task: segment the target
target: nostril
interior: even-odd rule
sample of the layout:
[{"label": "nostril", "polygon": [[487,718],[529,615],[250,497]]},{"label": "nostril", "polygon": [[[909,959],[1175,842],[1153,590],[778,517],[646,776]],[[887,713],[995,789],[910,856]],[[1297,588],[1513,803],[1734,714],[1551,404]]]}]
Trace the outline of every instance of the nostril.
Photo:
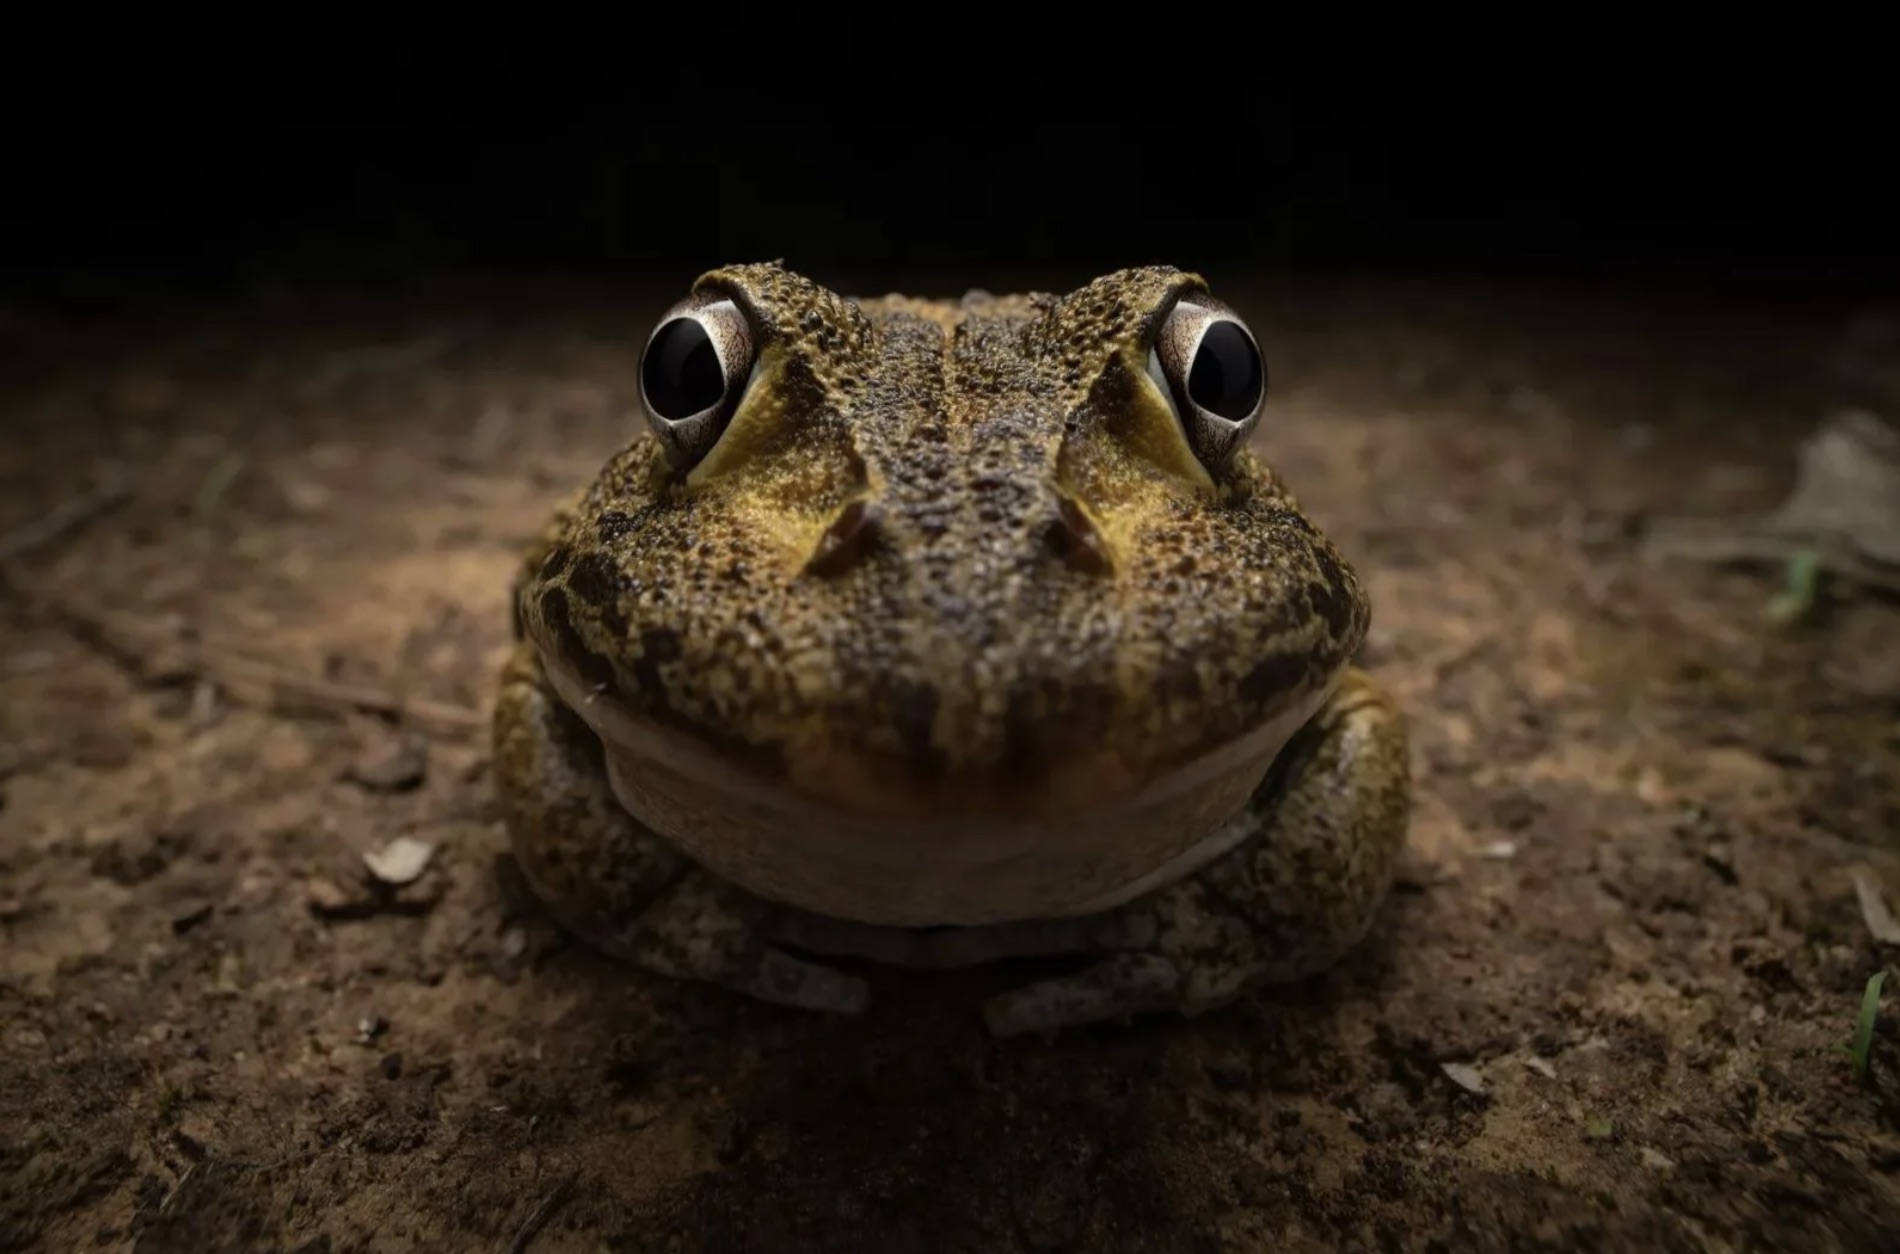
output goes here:
[{"label": "nostril", "polygon": [[1046,536],[1052,550],[1078,573],[1095,576],[1112,573],[1113,563],[1107,545],[1098,528],[1078,503],[1065,494],[1058,497],[1057,516],[1047,524]]},{"label": "nostril", "polygon": [[879,514],[875,507],[860,499],[848,503],[822,535],[814,551],[804,567],[806,573],[822,578],[830,578],[844,573],[857,564],[877,543],[880,532]]}]

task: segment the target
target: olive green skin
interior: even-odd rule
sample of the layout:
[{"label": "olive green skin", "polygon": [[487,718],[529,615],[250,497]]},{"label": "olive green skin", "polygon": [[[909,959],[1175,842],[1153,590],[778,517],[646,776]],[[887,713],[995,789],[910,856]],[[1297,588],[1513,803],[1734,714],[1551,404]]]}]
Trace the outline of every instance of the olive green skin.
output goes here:
[{"label": "olive green skin", "polygon": [[1025,952],[1101,952],[1097,968],[997,1000],[992,1029],[1023,1032],[1153,1008],[1204,1009],[1260,982],[1321,969],[1359,941],[1388,886],[1409,818],[1408,751],[1400,712],[1352,662],[1370,610],[1355,573],[1271,471],[1244,447],[1214,466],[1199,460],[1148,364],[1157,330],[1178,298],[1208,295],[1200,277],[1161,266],[1118,272],[1065,295],[848,301],[774,264],[711,271],[695,287],[736,304],[758,344],[744,398],[704,455],[682,467],[650,435],[634,440],[556,514],[516,577],[518,645],[505,670],[495,718],[496,780],[517,858],[539,893],[574,931],[644,967],[814,1009],[861,1010],[864,982],[784,952],[779,943],[936,966]]}]

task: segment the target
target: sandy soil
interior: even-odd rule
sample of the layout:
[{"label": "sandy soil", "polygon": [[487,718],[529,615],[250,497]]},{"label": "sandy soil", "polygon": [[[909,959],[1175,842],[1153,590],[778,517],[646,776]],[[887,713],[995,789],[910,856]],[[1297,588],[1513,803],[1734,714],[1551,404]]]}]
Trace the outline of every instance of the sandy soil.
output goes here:
[{"label": "sandy soil", "polygon": [[[1774,573],[1644,565],[1631,539],[1650,512],[1748,513],[1779,498],[1801,436],[1844,396],[1825,368],[1848,310],[1419,284],[1275,285],[1237,297],[1273,356],[1278,401],[1259,440],[1370,579],[1377,624],[1365,658],[1413,712],[1419,801],[1404,877],[1366,948],[1334,973],[1190,1023],[1158,1019],[1043,1041],[991,1042],[976,1008],[1024,970],[878,977],[876,1010],[857,1022],[808,1017],[626,972],[559,937],[511,876],[485,773],[488,689],[508,635],[504,588],[517,545],[629,430],[635,344],[669,293],[469,282],[413,299],[279,294],[237,307],[152,310],[100,331],[13,313],[0,474],[0,536],[31,523],[122,467],[128,499],[6,564],[0,643],[0,1249],[702,1251],[1891,1250],[1900,1225],[1900,1049],[1890,1008],[1874,1039],[1870,1084],[1857,1083],[1844,1047],[1881,951],[1856,904],[1855,869],[1900,903],[1900,607],[1840,596],[1813,625],[1778,631],[1762,621]],[[372,886],[361,858],[402,835],[434,846],[426,871],[402,888]]]}]

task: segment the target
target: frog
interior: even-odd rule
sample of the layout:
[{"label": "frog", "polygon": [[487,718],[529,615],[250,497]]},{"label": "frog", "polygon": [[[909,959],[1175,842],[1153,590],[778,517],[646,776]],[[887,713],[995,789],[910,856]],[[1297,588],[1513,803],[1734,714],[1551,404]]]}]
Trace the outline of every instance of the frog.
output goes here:
[{"label": "frog", "polygon": [[1364,942],[1394,881],[1412,807],[1406,716],[1358,660],[1371,617],[1361,578],[1253,447],[1267,397],[1267,363],[1253,331],[1198,273],[1160,264],[1119,269],[1061,294],[844,297],[775,261],[706,271],[652,327],[637,358],[638,421],[594,479],[567,494],[523,554],[513,580],[513,638],[494,702],[492,776],[514,863],[560,929],[634,970],[806,1011],[861,1016],[872,1002],[866,962],[921,971],[1036,957],[1048,973],[993,991],[980,1011],[989,1033],[1005,1038],[1154,1015],[1196,1016],[1264,988],[1324,973]]}]

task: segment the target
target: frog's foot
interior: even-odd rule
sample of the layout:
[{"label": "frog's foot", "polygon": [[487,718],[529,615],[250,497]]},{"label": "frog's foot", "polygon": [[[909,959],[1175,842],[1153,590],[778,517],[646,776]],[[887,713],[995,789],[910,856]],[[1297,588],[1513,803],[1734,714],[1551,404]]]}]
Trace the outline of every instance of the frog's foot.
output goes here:
[{"label": "frog's foot", "polygon": [[767,941],[769,909],[703,870],[694,869],[603,946],[650,971],[673,977],[715,983],[766,1002],[803,1009],[853,1015],[862,1013],[869,1004],[869,988],[865,979],[794,957]]},{"label": "frog's foot", "polygon": [[565,928],[598,950],[664,976],[711,982],[773,1004],[844,1014],[862,1014],[869,1002],[869,987],[863,979],[793,957],[767,941],[770,908],[694,865],[680,851],[630,817],[610,791],[597,738],[552,692],[530,646],[518,646],[504,672],[495,717],[495,781],[515,855],[529,884]]},{"label": "frog's foot", "polygon": [[1039,982],[994,998],[985,1009],[986,1024],[997,1037],[1034,1033],[1165,1010],[1191,1015],[1226,1004],[1255,986],[1301,979],[1327,968],[1363,939],[1390,885],[1410,814],[1406,731],[1398,708],[1362,673],[1355,669],[1285,750],[1249,803],[1247,815],[1258,831],[1192,875],[1118,909],[1121,936],[1140,939],[1077,973]]}]

